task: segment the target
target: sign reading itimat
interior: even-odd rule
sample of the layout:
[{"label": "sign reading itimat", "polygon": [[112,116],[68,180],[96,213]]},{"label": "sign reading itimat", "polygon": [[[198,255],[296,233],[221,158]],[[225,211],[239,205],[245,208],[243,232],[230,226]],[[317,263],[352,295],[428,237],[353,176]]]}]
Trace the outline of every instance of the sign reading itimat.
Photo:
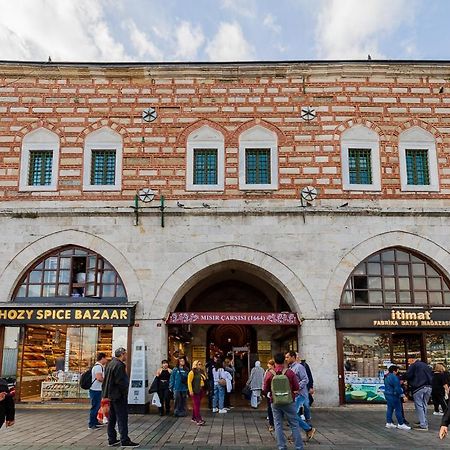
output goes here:
[{"label": "sign reading itimat", "polygon": [[69,306],[71,307],[63,306],[60,307],[20,305],[0,307],[0,325],[51,324],[73,324],[96,325],[102,324],[123,325],[132,325],[134,322],[134,312],[135,304],[124,306]]},{"label": "sign reading itimat", "polygon": [[166,322],[168,324],[238,324],[261,325],[291,325],[296,326],[300,325],[298,318],[296,313],[289,312],[273,313],[249,312],[176,312],[171,312]]}]

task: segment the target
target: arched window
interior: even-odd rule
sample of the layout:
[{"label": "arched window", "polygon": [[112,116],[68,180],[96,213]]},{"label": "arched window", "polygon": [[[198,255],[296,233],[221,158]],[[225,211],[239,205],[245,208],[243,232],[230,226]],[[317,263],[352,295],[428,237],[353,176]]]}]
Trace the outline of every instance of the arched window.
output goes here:
[{"label": "arched window", "polygon": [[379,136],[375,131],[361,125],[356,125],[344,132],[341,137],[342,178],[343,190],[381,191],[380,161],[379,148]]},{"label": "arched window", "polygon": [[349,278],[345,286],[341,300],[341,306],[358,306],[377,305],[381,306],[404,305],[433,306],[450,306],[450,294],[449,281],[441,271],[423,257],[402,248],[388,248],[372,255],[358,265]]},{"label": "arched window", "polygon": [[198,129],[190,133],[187,140],[187,175],[186,180],[187,186],[187,190],[194,191],[220,191],[224,189],[224,136],[218,131],[208,126],[203,126]]},{"label": "arched window", "polygon": [[71,246],[54,250],[35,263],[21,279],[15,292],[14,300],[25,300],[57,298],[65,298],[70,297],[77,298],[84,297],[100,299],[126,300],[126,293],[122,282],[116,271],[105,259],[95,252],[79,247]]}]

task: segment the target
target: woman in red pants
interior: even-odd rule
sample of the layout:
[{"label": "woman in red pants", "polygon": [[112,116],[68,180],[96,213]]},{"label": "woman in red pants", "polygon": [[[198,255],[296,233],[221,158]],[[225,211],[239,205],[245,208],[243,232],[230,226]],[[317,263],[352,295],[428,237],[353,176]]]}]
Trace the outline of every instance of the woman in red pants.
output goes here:
[{"label": "woman in red pants", "polygon": [[193,404],[193,408],[192,421],[196,423],[199,427],[205,424],[205,422],[202,418],[200,411],[201,400],[205,392],[206,375],[202,367],[202,363],[197,360],[193,362],[192,369],[188,375],[188,385],[189,395],[191,396]]}]

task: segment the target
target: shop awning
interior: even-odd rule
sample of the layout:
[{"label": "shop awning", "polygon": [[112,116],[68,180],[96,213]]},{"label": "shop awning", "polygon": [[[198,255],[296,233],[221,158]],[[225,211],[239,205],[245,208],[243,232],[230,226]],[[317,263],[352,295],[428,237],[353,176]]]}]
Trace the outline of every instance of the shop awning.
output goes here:
[{"label": "shop awning", "polygon": [[134,324],[136,303],[106,304],[48,304],[4,303],[0,305],[0,325],[13,326],[17,326],[31,324],[55,324],[78,325],[114,325],[129,326]]},{"label": "shop awning", "polygon": [[290,312],[273,313],[261,312],[171,312],[166,321],[167,325],[178,324],[230,324],[253,325],[269,325],[299,326],[300,322],[296,313]]}]

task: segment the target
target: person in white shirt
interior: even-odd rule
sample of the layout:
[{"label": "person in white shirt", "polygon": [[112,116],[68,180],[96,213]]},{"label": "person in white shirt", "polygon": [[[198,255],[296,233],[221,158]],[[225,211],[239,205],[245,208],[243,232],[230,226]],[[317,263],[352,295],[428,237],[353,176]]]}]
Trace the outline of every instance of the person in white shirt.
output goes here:
[{"label": "person in white shirt", "polygon": [[89,394],[91,401],[91,405],[88,428],[91,430],[95,430],[100,428],[104,424],[100,424],[97,419],[97,415],[100,407],[102,394],[102,384],[104,376],[104,368],[107,362],[106,353],[98,353],[97,358],[97,362],[92,368],[92,384],[89,390]]}]

